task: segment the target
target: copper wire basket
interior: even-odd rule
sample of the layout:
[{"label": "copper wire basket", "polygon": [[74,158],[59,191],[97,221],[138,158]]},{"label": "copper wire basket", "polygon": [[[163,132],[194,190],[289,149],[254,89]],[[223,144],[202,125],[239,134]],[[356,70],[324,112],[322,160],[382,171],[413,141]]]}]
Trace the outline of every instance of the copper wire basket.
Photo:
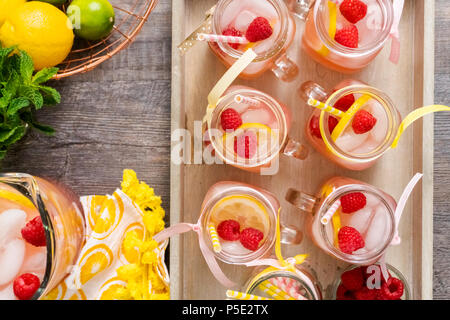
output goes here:
[{"label": "copper wire basket", "polygon": [[66,59],[62,63],[58,65],[59,70],[58,74],[54,76],[54,79],[59,79],[86,72],[95,68],[131,44],[141,29],[158,2],[158,0],[109,0],[113,7],[115,12],[115,23],[112,32],[105,38],[96,42],[92,42],[76,38],[72,50]]}]

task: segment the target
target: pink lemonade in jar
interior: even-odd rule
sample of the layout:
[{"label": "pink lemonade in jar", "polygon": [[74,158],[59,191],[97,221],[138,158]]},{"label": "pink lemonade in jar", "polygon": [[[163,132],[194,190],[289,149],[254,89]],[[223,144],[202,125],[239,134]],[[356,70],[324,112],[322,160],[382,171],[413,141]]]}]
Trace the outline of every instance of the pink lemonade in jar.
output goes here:
[{"label": "pink lemonade in jar", "polygon": [[[362,182],[348,178],[336,177],[327,181],[322,187],[315,201],[314,209],[311,205],[305,206],[304,200],[308,197],[298,191],[290,189],[286,197],[289,202],[302,209],[308,207],[308,211],[314,214],[308,214],[306,224],[308,234],[318,247],[336,258],[346,262],[362,265],[372,264],[378,260],[390,244],[394,236],[395,230],[394,214],[397,204],[393,198],[381,190]],[[296,199],[304,199],[299,201]]]},{"label": "pink lemonade in jar", "polygon": [[[0,179],[0,300],[22,300],[37,299],[48,293],[67,273],[71,265],[75,262],[84,239],[84,218],[80,209],[81,207],[72,193],[43,179],[20,174],[5,174]],[[16,188],[21,182],[27,190],[24,194]],[[48,247],[53,251],[48,253]]]},{"label": "pink lemonade in jar", "polygon": [[[269,170],[278,159],[278,155],[288,140],[287,134],[290,128],[291,116],[289,109],[284,105],[270,96],[260,91],[245,86],[231,86],[225,93],[212,113],[211,130],[208,130],[209,138],[217,155],[227,163],[247,171],[260,172],[265,168]],[[302,147],[299,143],[297,148],[299,155],[293,155],[300,158],[305,157]]]},{"label": "pink lemonade in jar", "polygon": [[333,89],[334,94],[329,95],[317,85],[309,82],[304,84],[300,89],[300,95],[309,96],[313,90],[319,90],[321,99],[326,100],[326,104],[345,112],[359,99],[364,96],[371,97],[365,100],[358,110],[352,117],[344,129],[335,140],[332,134],[340,119],[327,113],[323,115],[323,119],[325,134],[324,138],[320,130],[321,115],[322,111],[318,109],[314,109],[305,129],[306,135],[311,144],[323,155],[332,161],[350,170],[363,170],[373,165],[389,149],[397,132],[401,119],[400,115],[389,98],[378,90],[355,80],[344,80]]},{"label": "pink lemonade in jar", "polygon": [[290,81],[298,74],[298,67],[285,56],[286,51],[293,41],[295,33],[295,23],[293,18],[282,1],[278,0],[221,0],[217,5],[213,17],[213,34],[245,37],[249,43],[245,44],[209,42],[209,46],[220,60],[229,68],[247,49],[251,48],[259,56],[240,74],[240,78],[251,79],[256,78],[271,68],[279,78],[285,81]]},{"label": "pink lemonade in jar", "polygon": [[[308,15],[302,41],[303,48],[312,58],[326,67],[342,73],[354,73],[367,66],[380,52],[389,36],[393,21],[393,8],[390,0],[349,0],[339,1],[340,5],[334,6],[328,0],[317,0]],[[336,16],[336,21],[331,17]]]}]

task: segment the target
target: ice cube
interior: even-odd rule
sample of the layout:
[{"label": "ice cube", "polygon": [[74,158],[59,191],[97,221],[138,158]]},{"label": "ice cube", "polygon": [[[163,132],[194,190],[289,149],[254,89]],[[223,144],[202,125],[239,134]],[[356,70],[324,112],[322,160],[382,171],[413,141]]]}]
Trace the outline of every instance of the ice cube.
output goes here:
[{"label": "ice cube", "polygon": [[21,229],[25,226],[27,214],[23,210],[17,209],[12,209],[4,211],[0,214],[0,225],[1,229],[0,240],[0,248],[9,240],[20,237],[20,233]]},{"label": "ice cube", "polygon": [[348,214],[342,213],[341,216],[341,222],[343,226],[349,226],[354,228],[359,231],[362,235],[367,229],[369,225],[373,211],[374,210],[370,207],[366,207],[353,213]]},{"label": "ice cube", "polygon": [[267,110],[262,108],[257,108],[259,109],[249,109],[244,113],[241,115],[243,124],[244,123],[258,123],[266,125],[269,125],[273,120],[271,113]]},{"label": "ice cube", "polygon": [[234,27],[244,33],[245,33],[248,28],[248,27],[253,20],[258,17],[254,14],[254,13],[248,10],[244,10],[239,13],[234,22]]},{"label": "ice cube", "polygon": [[258,16],[263,17],[269,20],[278,18],[278,15],[276,10],[272,4],[268,1],[252,0],[248,0],[246,1],[238,1],[240,2],[244,2],[247,9],[250,10],[256,14],[254,15]]},{"label": "ice cube", "polygon": [[237,16],[238,16],[239,12],[243,10],[241,1],[233,1],[228,5],[227,5],[223,12],[221,16],[220,25],[222,29],[221,31],[222,31],[233,25],[233,22]]},{"label": "ice cube", "polygon": [[385,208],[381,205],[374,210],[374,216],[367,231],[363,236],[365,241],[365,248],[370,251],[378,249],[382,244],[385,240],[387,236],[387,230],[388,216]]},{"label": "ice cube", "polygon": [[251,253],[253,252],[249,250],[242,246],[242,244],[238,241],[229,241],[221,240],[222,251],[223,250],[229,254],[234,255],[247,255]]},{"label": "ice cube", "polygon": [[380,144],[380,143],[374,140],[372,135],[369,135],[368,139],[361,145],[357,148],[352,151],[351,153],[357,155],[365,155],[370,153],[377,149]]},{"label": "ice cube", "polygon": [[366,208],[376,209],[379,204],[380,206],[380,199],[376,196],[370,193],[364,193],[364,194],[366,198]]},{"label": "ice cube", "polygon": [[22,266],[24,260],[25,250],[25,241],[18,239],[14,239],[3,245],[3,249],[0,253],[0,286],[8,283],[14,280]]},{"label": "ice cube", "polygon": [[345,132],[340,136],[337,139],[335,143],[342,150],[346,152],[351,152],[364,144],[365,140],[367,140],[369,133],[361,134],[355,134],[354,132],[350,132],[351,128]]},{"label": "ice cube", "polygon": [[240,114],[244,113],[250,106],[250,105],[243,103],[236,103],[231,106],[232,110],[233,109]]},{"label": "ice cube", "polygon": [[45,270],[46,266],[47,257],[45,248],[41,248],[43,249],[36,253],[25,259],[22,269],[23,273],[41,273]]},{"label": "ice cube", "polygon": [[372,102],[371,112],[373,116],[377,119],[377,121],[375,125],[370,132],[371,135],[374,141],[379,145],[385,140],[387,134],[388,128],[388,121],[385,110],[384,109],[379,102],[375,102],[373,104]]},{"label": "ice cube", "polygon": [[13,285],[12,284],[6,287],[2,290],[0,290],[0,300],[15,300],[17,299],[14,293],[13,289]]}]

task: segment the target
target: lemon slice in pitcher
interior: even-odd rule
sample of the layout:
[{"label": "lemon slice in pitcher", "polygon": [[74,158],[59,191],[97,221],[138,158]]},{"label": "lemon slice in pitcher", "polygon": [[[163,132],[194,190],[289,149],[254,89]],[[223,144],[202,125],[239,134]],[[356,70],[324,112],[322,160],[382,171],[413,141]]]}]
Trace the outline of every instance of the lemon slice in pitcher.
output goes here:
[{"label": "lemon slice in pitcher", "polygon": [[264,205],[254,197],[246,195],[232,195],[223,198],[211,209],[211,220],[214,224],[218,224],[223,221],[228,220],[233,220],[238,221],[242,230],[250,227],[258,230],[264,233],[265,237],[267,235],[270,227],[270,221],[268,213]]},{"label": "lemon slice in pitcher", "polygon": [[0,189],[0,198],[4,198],[5,199],[16,203],[30,209],[35,209],[34,205],[29,199],[24,196],[20,194],[15,193],[11,191]]}]

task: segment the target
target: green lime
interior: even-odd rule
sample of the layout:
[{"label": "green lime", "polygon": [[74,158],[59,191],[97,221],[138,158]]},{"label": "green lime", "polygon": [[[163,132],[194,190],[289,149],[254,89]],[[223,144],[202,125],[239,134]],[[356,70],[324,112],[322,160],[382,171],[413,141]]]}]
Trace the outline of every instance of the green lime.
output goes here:
[{"label": "green lime", "polygon": [[115,17],[114,9],[110,3],[106,0],[73,0],[67,9],[67,14],[74,27],[74,32],[78,37],[93,41],[101,39],[109,35],[113,28]]},{"label": "green lime", "polygon": [[44,2],[49,3],[55,5],[60,5],[65,3],[69,0],[39,0],[40,2]]}]

